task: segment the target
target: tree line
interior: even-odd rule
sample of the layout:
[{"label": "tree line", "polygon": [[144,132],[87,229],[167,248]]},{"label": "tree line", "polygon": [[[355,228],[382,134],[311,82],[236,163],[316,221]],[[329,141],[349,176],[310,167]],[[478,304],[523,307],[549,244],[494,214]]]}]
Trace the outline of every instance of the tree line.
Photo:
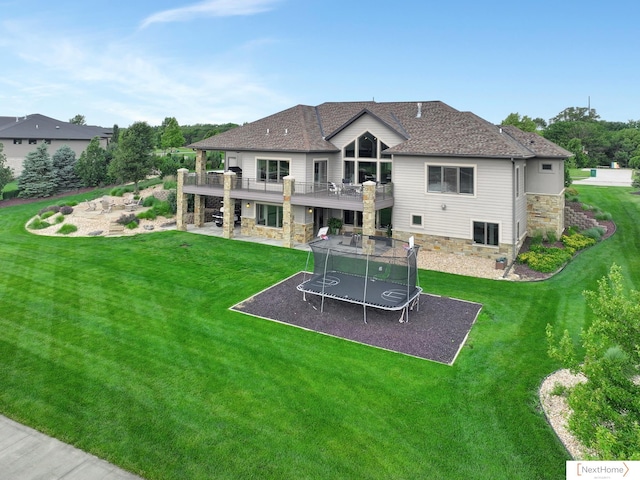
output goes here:
[{"label": "tree line", "polygon": [[[28,153],[23,162],[23,170],[18,180],[19,197],[45,197],[83,187],[92,187],[124,182],[133,182],[137,191],[138,182],[154,172],[162,176],[175,175],[179,168],[194,169],[194,155],[189,156],[182,153],[170,153],[172,149],[182,147],[236,127],[233,123],[221,125],[201,124],[185,126],[180,126],[174,117],[166,117],[161,126],[153,127],[144,122],[136,122],[124,130],[114,124],[112,136],[106,148],[103,148],[98,137],[93,138],[78,159],[70,146],[64,145],[51,155],[46,144],[41,144],[32,152]],[[4,146],[0,142],[0,190],[13,179],[13,172],[6,164],[6,156],[3,152]],[[218,168],[222,162],[222,152],[208,152],[207,163],[210,168]],[[76,115],[69,122],[81,125],[86,124],[83,115]],[[157,149],[165,153],[161,155],[156,154]]]},{"label": "tree line", "polygon": [[620,168],[633,168],[640,169],[640,120],[631,120],[627,122],[613,122],[601,120],[595,109],[583,107],[568,107],[547,122],[540,118],[532,119],[526,115],[522,116],[518,113],[510,113],[501,124],[515,126],[524,131],[536,132],[574,154],[567,162],[568,168],[592,168],[600,166],[609,166],[616,162]]}]

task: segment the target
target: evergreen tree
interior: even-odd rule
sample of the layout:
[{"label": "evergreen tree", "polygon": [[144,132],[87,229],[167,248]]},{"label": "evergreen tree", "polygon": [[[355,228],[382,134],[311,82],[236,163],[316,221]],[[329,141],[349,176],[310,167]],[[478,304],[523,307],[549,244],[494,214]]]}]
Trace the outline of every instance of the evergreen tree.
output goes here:
[{"label": "evergreen tree", "polygon": [[35,151],[28,153],[23,162],[23,170],[18,182],[20,192],[19,196],[28,198],[39,197],[46,197],[51,195],[55,192],[56,188],[55,178],[51,159],[47,149],[47,144],[42,143]]},{"label": "evergreen tree", "polygon": [[80,179],[82,185],[89,187],[96,186],[106,183],[108,178],[107,173],[107,159],[105,150],[100,145],[98,137],[94,137],[90,142],[86,150],[82,152],[75,166],[76,173]]},{"label": "evergreen tree", "polygon": [[76,173],[75,167],[77,162],[75,153],[68,145],[64,145],[52,155],[52,162],[53,170],[57,191],[64,192],[78,188],[81,184],[80,179]]},{"label": "evergreen tree", "polygon": [[4,147],[3,143],[0,143],[0,193],[6,184],[10,183],[13,179],[13,172],[11,168],[6,165],[6,155],[3,151]]},{"label": "evergreen tree", "polygon": [[85,116],[83,115],[78,114],[69,120],[69,124],[70,123],[78,125],[86,125],[86,123]]},{"label": "evergreen tree", "polygon": [[138,185],[139,181],[143,180],[147,175],[151,174],[155,166],[153,153],[154,147],[153,141],[154,135],[153,129],[145,122],[136,122],[120,134],[119,142],[113,159],[109,165],[108,171],[110,176],[115,179],[126,182],[130,181],[135,183],[135,193],[139,191]]}]

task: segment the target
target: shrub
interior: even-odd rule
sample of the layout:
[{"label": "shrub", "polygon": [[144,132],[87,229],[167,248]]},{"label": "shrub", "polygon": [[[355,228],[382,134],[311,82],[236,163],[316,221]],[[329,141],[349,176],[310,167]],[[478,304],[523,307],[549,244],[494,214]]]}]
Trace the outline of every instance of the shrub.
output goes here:
[{"label": "shrub", "polygon": [[157,217],[157,215],[153,208],[146,211],[138,214],[137,213],[137,217],[138,219],[142,219],[155,220]]},{"label": "shrub", "polygon": [[551,230],[550,230],[546,232],[546,237],[548,242],[551,243],[555,243],[557,240],[557,235],[555,231]]},{"label": "shrub", "polygon": [[134,229],[138,227],[139,225],[137,218],[136,220],[130,222],[125,225],[126,228],[130,229]]},{"label": "shrub", "polygon": [[65,215],[59,214],[54,218],[54,223],[57,224],[63,223],[65,219],[64,216]]},{"label": "shrub", "polygon": [[538,245],[542,244],[543,240],[543,235],[542,231],[538,230],[536,230],[533,234],[531,238],[531,245]]},{"label": "shrub", "polygon": [[177,188],[177,181],[173,180],[165,180],[163,184],[164,191],[165,190],[172,190]]},{"label": "shrub", "polygon": [[595,244],[596,240],[592,238],[586,236],[582,234],[576,234],[571,236],[563,235],[562,238],[562,242],[566,248],[570,248],[574,250],[574,251],[581,250]]},{"label": "shrub", "polygon": [[73,212],[73,208],[71,206],[65,205],[61,207],[60,208],[59,213],[61,213],[63,215],[68,215],[72,213]]},{"label": "shrub", "polygon": [[559,268],[571,259],[572,253],[569,249],[563,249],[555,247],[548,247],[538,246],[532,248],[530,251],[519,254],[516,260],[520,263],[526,264],[533,270],[545,273],[549,273],[557,271]]},{"label": "shrub", "polygon": [[61,208],[57,205],[51,205],[42,209],[38,212],[41,217],[44,213],[49,212],[58,213],[60,209]]},{"label": "shrub", "polygon": [[570,187],[565,190],[565,196],[568,197],[576,197],[580,194],[579,193],[574,187]]},{"label": "shrub", "polygon": [[611,213],[607,212],[605,212],[599,211],[595,216],[595,217],[597,220],[606,221],[610,221],[612,220],[612,216]]},{"label": "shrub", "polygon": [[139,219],[137,218],[135,214],[131,213],[132,214],[124,214],[120,216],[116,222],[122,225],[128,226],[130,223],[135,222],[137,227],[138,222],[139,224]]},{"label": "shrub", "polygon": [[70,224],[65,224],[60,227],[60,229],[58,229],[57,233],[65,235],[78,231],[77,226]]},{"label": "shrub", "polygon": [[47,210],[49,211],[44,211],[44,212],[40,214],[40,218],[43,220],[48,218],[51,217],[57,213],[51,210]]},{"label": "shrub", "polygon": [[590,238],[594,240],[594,243],[600,241],[605,232],[604,228],[600,227],[593,227],[584,231],[580,233],[586,237]]},{"label": "shrub", "polygon": [[144,199],[144,200],[142,205],[145,207],[151,207],[159,200],[152,195],[149,196]]},{"label": "shrub", "polygon": [[169,210],[172,214],[176,214],[177,212],[177,194],[175,190],[171,190],[168,195],[167,198],[167,202]]},{"label": "shrub", "polygon": [[31,229],[36,230],[47,228],[51,226],[52,225],[38,217],[35,217],[27,226],[27,228]]}]

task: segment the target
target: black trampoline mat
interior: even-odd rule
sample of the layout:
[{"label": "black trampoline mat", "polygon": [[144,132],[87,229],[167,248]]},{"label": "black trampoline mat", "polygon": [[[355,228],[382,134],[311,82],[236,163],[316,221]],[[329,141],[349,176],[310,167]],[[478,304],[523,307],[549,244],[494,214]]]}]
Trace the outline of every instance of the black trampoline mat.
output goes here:
[{"label": "black trampoline mat", "polygon": [[317,295],[306,294],[306,302],[297,287],[306,279],[303,273],[299,273],[231,307],[235,311],[368,345],[445,364],[453,364],[464,343],[481,309],[481,304],[423,293],[418,296],[418,307],[409,311],[409,322],[400,322],[403,310],[391,311],[367,306],[365,325],[363,306],[331,298],[324,298],[324,312],[320,311],[322,298]]},{"label": "black trampoline mat", "polygon": [[371,277],[367,279],[361,276],[351,275],[340,272],[328,272],[324,274],[316,274],[296,288],[312,294],[323,295],[350,302],[361,303],[389,310],[399,310],[408,304],[420,292],[418,288],[408,289],[407,286]]}]

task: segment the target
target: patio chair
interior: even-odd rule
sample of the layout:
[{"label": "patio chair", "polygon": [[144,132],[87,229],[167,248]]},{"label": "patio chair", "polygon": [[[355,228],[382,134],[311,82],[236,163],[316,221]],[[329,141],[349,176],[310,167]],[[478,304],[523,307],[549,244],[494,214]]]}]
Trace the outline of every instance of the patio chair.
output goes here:
[{"label": "patio chair", "polygon": [[95,211],[96,209],[96,203],[88,200],[85,201],[87,205],[86,211]]},{"label": "patio chair", "polygon": [[128,211],[135,211],[140,205],[141,207],[143,203],[143,199],[141,196],[138,200],[128,204],[125,204],[125,210]]}]

